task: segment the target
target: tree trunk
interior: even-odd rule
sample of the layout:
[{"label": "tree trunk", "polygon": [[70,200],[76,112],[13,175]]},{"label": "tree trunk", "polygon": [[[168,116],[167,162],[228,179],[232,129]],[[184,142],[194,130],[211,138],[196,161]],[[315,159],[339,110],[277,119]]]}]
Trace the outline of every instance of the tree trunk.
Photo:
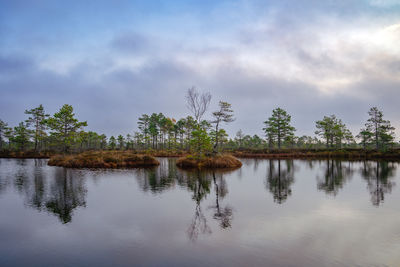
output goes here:
[{"label": "tree trunk", "polygon": [[218,131],[219,122],[217,122],[216,125],[216,135],[215,142],[213,150],[213,154],[217,154],[218,142],[218,134],[219,136]]}]

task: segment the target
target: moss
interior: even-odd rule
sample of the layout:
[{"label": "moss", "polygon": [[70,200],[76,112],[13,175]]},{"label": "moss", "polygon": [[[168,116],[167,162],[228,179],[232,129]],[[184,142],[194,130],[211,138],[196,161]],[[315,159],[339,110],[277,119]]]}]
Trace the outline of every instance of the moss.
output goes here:
[{"label": "moss", "polygon": [[48,165],[53,166],[60,166],[70,168],[125,168],[138,167],[155,166],[160,164],[154,157],[147,155],[133,154],[132,152],[114,151],[100,151],[98,152],[85,152],[80,154],[72,155],[59,155],[51,157],[49,161],[48,160]]},{"label": "moss", "polygon": [[207,157],[200,159],[195,159],[193,156],[189,155],[188,156],[179,158],[176,163],[178,167],[185,168],[194,168],[217,169],[226,169],[239,168],[243,165],[238,159],[231,155],[227,154],[221,154],[223,155],[218,155]]}]

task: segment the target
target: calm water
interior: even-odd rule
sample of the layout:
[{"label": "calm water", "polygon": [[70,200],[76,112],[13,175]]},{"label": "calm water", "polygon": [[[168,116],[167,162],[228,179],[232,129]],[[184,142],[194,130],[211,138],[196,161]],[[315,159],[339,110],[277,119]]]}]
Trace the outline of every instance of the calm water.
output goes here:
[{"label": "calm water", "polygon": [[34,160],[0,159],[0,266],[26,265],[33,266],[108,266],[112,265],[177,266],[259,266],[400,266],[400,186],[395,185],[400,182],[399,163],[367,162],[276,160],[243,160],[244,165],[241,169],[229,172],[189,172],[176,169],[175,160],[163,158],[159,167],[152,169],[120,170],[74,170],[47,166],[46,160]]}]

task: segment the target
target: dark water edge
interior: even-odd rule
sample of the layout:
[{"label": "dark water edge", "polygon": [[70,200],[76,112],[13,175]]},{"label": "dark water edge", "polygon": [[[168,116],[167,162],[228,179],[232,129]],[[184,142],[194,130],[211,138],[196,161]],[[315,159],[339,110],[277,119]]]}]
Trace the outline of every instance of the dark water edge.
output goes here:
[{"label": "dark water edge", "polygon": [[33,266],[107,266],[111,265],[130,266],[134,265],[151,266],[332,266],[395,266],[400,265],[400,200],[398,163],[382,161],[355,162],[335,160],[288,160],[242,159],[243,165],[241,169],[227,172],[199,171],[184,171],[176,168],[174,159],[160,158],[161,166],[149,169],[109,170],[70,169],[47,166],[46,159],[0,159],[0,266],[28,265]]},{"label": "dark water edge", "polygon": [[[292,148],[294,149],[285,148],[281,149],[243,149],[229,150],[225,152],[239,158],[262,159],[289,159],[312,160],[335,159],[358,161],[371,160],[382,160],[400,162],[400,148],[394,148],[383,150],[355,148],[331,149],[317,148],[319,149],[305,148]],[[34,159],[46,159],[60,154],[55,151],[45,151],[37,152],[32,150],[26,151],[14,151],[2,150],[0,153],[0,158]],[[118,153],[128,152],[130,151],[139,154],[145,154],[157,157],[182,157],[187,155],[188,151],[180,151],[158,150],[151,151],[145,150],[114,150]],[[85,151],[88,152],[111,152],[108,150],[97,150],[95,151]],[[73,155],[81,154],[79,152],[74,152]]]}]

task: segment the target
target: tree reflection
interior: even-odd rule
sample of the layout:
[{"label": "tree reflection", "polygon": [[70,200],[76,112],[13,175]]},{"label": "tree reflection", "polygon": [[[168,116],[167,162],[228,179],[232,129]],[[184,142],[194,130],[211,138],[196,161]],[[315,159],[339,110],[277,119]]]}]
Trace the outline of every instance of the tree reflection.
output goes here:
[{"label": "tree reflection", "polygon": [[207,222],[206,216],[204,214],[201,207],[201,202],[206,195],[210,193],[211,180],[210,176],[199,170],[192,172],[182,173],[187,186],[193,193],[192,198],[196,204],[195,209],[195,213],[191,223],[188,228],[187,232],[189,239],[193,241],[197,240],[199,234],[211,234],[212,231]]},{"label": "tree reflection", "polygon": [[44,170],[47,166],[45,160],[37,159],[33,160],[17,160],[16,164],[18,168],[15,175],[10,179],[13,179],[13,185],[17,192],[24,195],[26,205],[40,211],[47,211],[56,214],[62,223],[69,223],[72,219],[72,213],[74,209],[81,206],[85,207],[86,189],[83,178],[75,171],[62,168],[56,168],[49,170]]},{"label": "tree reflection", "polygon": [[155,168],[141,169],[135,170],[135,175],[140,187],[144,191],[161,192],[177,185],[192,192],[192,198],[195,203],[195,212],[187,231],[188,236],[190,240],[195,241],[202,234],[209,234],[212,232],[201,204],[208,194],[210,194],[212,185],[214,185],[216,196],[216,203],[210,207],[214,211],[213,218],[218,221],[221,228],[227,228],[231,226],[232,217],[232,209],[229,205],[222,207],[220,202],[228,192],[226,182],[223,176],[223,172],[213,172],[197,170],[180,170],[176,167],[176,163],[175,159],[161,159],[159,167]]},{"label": "tree reflection", "polygon": [[259,166],[260,160],[256,158],[252,161],[255,161],[252,163],[254,163],[253,167],[253,171],[256,172],[257,172]]},{"label": "tree reflection", "polygon": [[[45,183],[45,179],[43,171],[40,167],[34,172],[33,182],[33,186],[31,194],[30,192],[29,202],[32,206],[40,210],[42,209],[42,204],[43,202],[44,204],[46,195],[45,194],[46,187]],[[35,166],[39,166],[36,164],[36,160],[35,162]]]},{"label": "tree reflection", "polygon": [[367,182],[367,186],[370,192],[371,197],[371,201],[373,205],[378,206],[384,202],[384,198],[386,193],[391,193],[392,189],[395,185],[395,182],[390,180],[394,177],[396,168],[396,164],[382,161],[378,161],[376,162],[363,162],[363,165],[361,169],[361,174]]},{"label": "tree reflection", "polygon": [[86,195],[86,189],[82,177],[72,175],[72,171],[68,170],[64,168],[58,168],[52,184],[51,184],[49,193],[49,197],[46,201],[45,205],[48,211],[58,215],[59,219],[64,223],[69,223],[72,219],[72,211],[76,208],[81,206],[86,207],[86,200],[85,202]]},{"label": "tree reflection", "polygon": [[[9,172],[11,168],[10,169],[7,165],[8,163],[8,159],[1,159],[0,157],[0,172],[1,170],[0,177],[0,195],[5,192],[6,192],[7,188],[12,184],[13,178],[14,177],[10,177],[10,173]],[[8,171],[5,171],[6,170]]]},{"label": "tree reflection", "polygon": [[29,176],[30,172],[29,172],[24,160],[22,159],[18,159],[17,162],[18,169],[15,175],[14,180],[14,186],[16,190],[20,193],[27,192],[29,191],[30,181]]},{"label": "tree reflection", "polygon": [[214,213],[213,218],[219,221],[219,226],[223,229],[231,227],[231,223],[233,218],[233,212],[232,208],[228,205],[224,207],[221,207],[220,203],[220,199],[222,200],[226,195],[228,193],[227,184],[221,172],[218,176],[218,180],[216,177],[216,173],[214,171],[212,174],[213,178],[214,186],[216,194],[216,202],[215,206],[210,207],[214,209]]},{"label": "tree reflection", "polygon": [[8,188],[8,182],[6,178],[7,177],[4,177],[0,175],[0,196],[4,191],[5,193],[7,186]]},{"label": "tree reflection", "polygon": [[154,193],[159,193],[175,185],[175,181],[177,176],[177,169],[174,161],[170,160],[160,160],[160,165],[157,167],[143,168],[135,169],[134,172],[140,187],[144,191],[150,191]]},{"label": "tree reflection", "polygon": [[281,166],[281,160],[269,160],[269,167],[267,173],[267,178],[266,185],[269,190],[273,195],[274,201],[281,205],[286,200],[291,193],[291,186],[294,181],[294,167],[293,160],[285,160],[286,164],[286,167]]},{"label": "tree reflection", "polygon": [[347,166],[345,166],[345,163],[339,160],[332,160],[330,159],[326,161],[326,168],[323,178],[317,177],[317,185],[318,189],[323,191],[328,194],[337,195],[339,191],[343,188],[344,183],[352,177],[353,171],[349,161]]}]

